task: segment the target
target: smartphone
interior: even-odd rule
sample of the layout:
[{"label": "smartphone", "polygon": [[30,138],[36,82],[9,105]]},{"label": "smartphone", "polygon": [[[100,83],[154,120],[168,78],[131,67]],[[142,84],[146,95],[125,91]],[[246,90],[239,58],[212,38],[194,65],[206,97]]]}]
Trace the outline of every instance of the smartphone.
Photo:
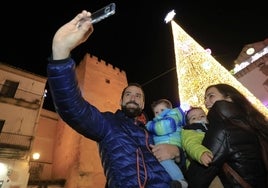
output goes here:
[{"label": "smartphone", "polygon": [[90,19],[92,24],[93,24],[97,23],[106,18],[114,14],[115,14],[115,10],[116,6],[115,3],[112,3],[100,9],[95,12],[92,13]]}]

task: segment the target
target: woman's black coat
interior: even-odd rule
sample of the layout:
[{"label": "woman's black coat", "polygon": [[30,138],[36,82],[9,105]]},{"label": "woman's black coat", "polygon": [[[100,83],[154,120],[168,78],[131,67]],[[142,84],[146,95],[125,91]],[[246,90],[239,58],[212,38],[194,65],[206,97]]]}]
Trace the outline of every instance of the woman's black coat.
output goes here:
[{"label": "woman's black coat", "polygon": [[187,177],[189,182],[189,186],[193,188],[207,188],[216,175],[219,175],[225,187],[241,187],[234,179],[226,176],[222,171],[222,165],[226,162],[246,181],[255,188],[262,188],[266,186],[265,182],[266,174],[263,162],[261,158],[261,152],[259,142],[254,132],[242,128],[241,126],[249,126],[242,111],[234,103],[225,101],[217,101],[210,110],[208,114],[208,119],[210,127],[204,138],[203,143],[204,146],[211,150],[214,156],[212,164],[207,168],[195,162],[191,164],[187,173]]}]

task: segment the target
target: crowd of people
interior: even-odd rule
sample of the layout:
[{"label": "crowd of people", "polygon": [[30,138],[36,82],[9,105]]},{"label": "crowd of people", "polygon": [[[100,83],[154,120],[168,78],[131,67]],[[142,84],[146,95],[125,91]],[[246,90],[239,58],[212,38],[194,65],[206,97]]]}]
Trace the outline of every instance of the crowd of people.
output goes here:
[{"label": "crowd of people", "polygon": [[[101,111],[84,99],[79,88],[75,72],[75,62],[70,55],[72,50],[87,40],[93,31],[93,27],[89,19],[91,12],[83,11],[57,30],[54,36],[52,44],[52,54],[47,67],[48,81],[56,110],[62,119],[71,127],[80,134],[98,143],[102,164],[107,181],[106,188],[136,187],[143,188],[177,188],[181,187],[198,188],[208,188],[217,176],[221,181],[223,187],[242,187],[236,179],[222,169],[225,163],[232,167],[251,187],[258,188],[266,187],[266,173],[261,156],[261,151],[257,136],[259,134],[268,139],[268,122],[264,115],[254,108],[248,100],[235,88],[227,84],[221,83],[209,86],[204,93],[205,105],[208,110],[207,115],[200,107],[194,107],[184,114],[179,108],[173,108],[162,101],[152,108],[156,117],[146,125],[138,119],[143,110],[145,102],[145,96],[141,86],[136,83],[130,83],[122,92],[120,102],[121,108],[114,113]],[[177,170],[174,174],[165,166],[165,161],[169,161],[168,165]],[[185,162],[184,155],[187,159],[185,171],[181,169]],[[252,132],[242,127],[249,127]]]}]

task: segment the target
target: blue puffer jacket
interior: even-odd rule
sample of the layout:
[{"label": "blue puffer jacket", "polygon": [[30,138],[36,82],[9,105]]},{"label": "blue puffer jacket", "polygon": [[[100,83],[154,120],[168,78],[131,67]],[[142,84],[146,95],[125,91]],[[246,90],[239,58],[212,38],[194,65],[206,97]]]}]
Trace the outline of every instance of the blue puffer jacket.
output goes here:
[{"label": "blue puffer jacket", "polygon": [[49,88],[50,87],[56,110],[63,120],[75,130],[82,135],[97,142],[98,142],[101,160],[107,180],[109,188],[164,188],[169,188],[170,177],[150,151],[149,144],[153,142],[152,138],[145,129],[143,125],[138,125],[134,124],[134,120],[125,116],[123,112],[119,109],[116,113],[106,112],[101,112],[96,108],[83,99],[77,83],[75,72],[75,63],[70,57],[67,60],[55,61],[49,63],[47,68]]}]

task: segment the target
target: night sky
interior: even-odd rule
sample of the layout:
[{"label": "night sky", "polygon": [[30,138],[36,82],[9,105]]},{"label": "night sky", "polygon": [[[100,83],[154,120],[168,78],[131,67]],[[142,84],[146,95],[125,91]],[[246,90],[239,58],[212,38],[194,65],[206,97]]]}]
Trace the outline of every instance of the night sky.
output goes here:
[{"label": "night sky", "polygon": [[[146,95],[146,112],[151,116],[150,102],[162,98],[167,98],[171,100],[174,106],[179,104],[177,78],[172,34],[171,25],[164,22],[165,15],[173,9],[176,13],[174,20],[193,38],[202,46],[212,50],[212,56],[230,71],[234,66],[233,61],[237,58],[244,45],[261,41],[267,38],[268,34],[267,13],[264,2],[256,1],[246,4],[234,5],[234,1],[227,1],[203,2],[171,0],[155,1],[147,0],[139,1],[103,1],[99,0],[79,1],[68,0],[63,3],[57,2],[37,1],[32,3],[22,2],[7,2],[0,7],[1,31],[0,40],[1,44],[0,61],[22,69],[46,77],[47,58],[51,55],[51,42],[54,34],[58,28],[84,9],[92,12],[112,2],[116,3],[116,14],[94,25],[94,32],[87,42],[75,49],[72,53],[72,57],[79,63],[85,53],[89,53],[125,71],[129,82],[137,82],[143,85]],[[44,108],[53,110],[50,93],[45,100]]]}]

